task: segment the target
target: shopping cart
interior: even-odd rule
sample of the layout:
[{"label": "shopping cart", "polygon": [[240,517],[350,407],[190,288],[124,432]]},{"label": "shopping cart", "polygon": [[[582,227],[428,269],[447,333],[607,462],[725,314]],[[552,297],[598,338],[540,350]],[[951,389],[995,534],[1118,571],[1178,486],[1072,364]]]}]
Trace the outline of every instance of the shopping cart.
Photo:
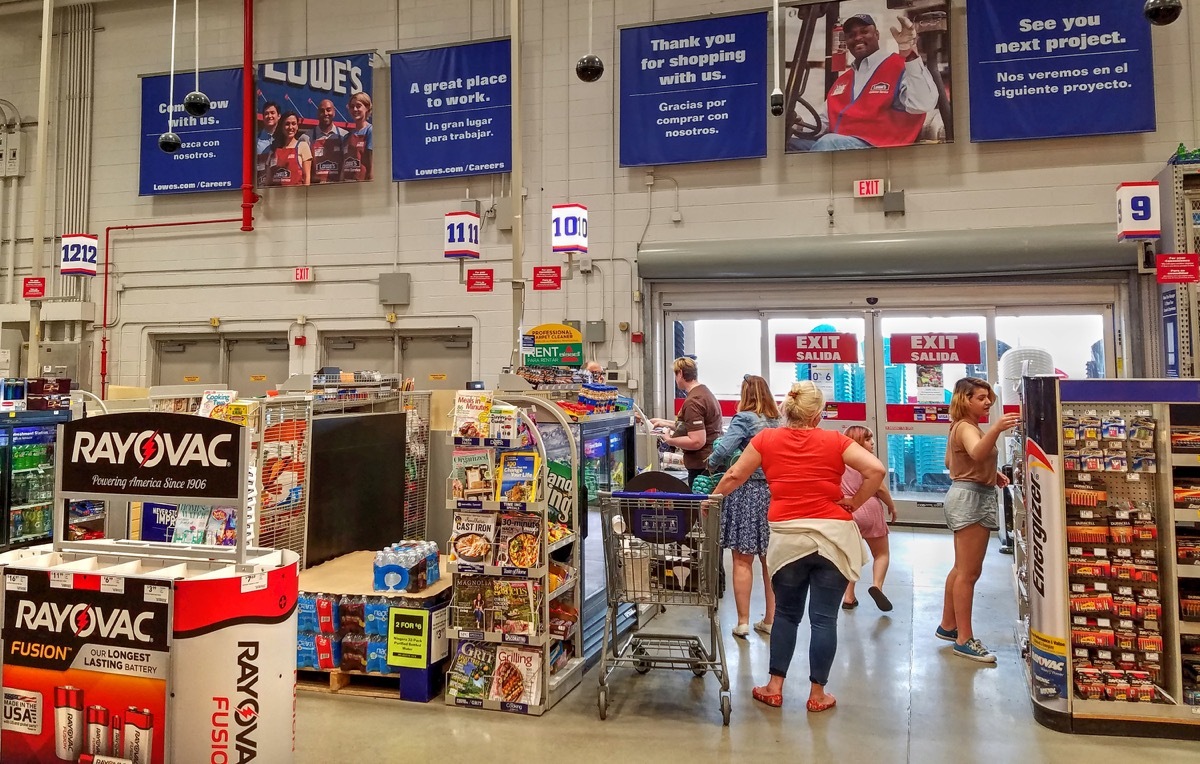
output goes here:
[{"label": "shopping cart", "polygon": [[[632,668],[643,675],[653,668],[689,670],[699,677],[711,669],[720,681],[720,706],[724,724],[728,726],[731,710],[728,672],[720,629],[718,607],[719,520],[722,496],[662,493],[600,493],[603,542],[607,574],[607,609],[600,661],[598,704],[600,719],[607,718],[609,675],[618,667]],[[624,604],[680,605],[706,608],[709,621],[708,643],[694,635],[635,632],[621,643],[617,638],[618,610]]]}]

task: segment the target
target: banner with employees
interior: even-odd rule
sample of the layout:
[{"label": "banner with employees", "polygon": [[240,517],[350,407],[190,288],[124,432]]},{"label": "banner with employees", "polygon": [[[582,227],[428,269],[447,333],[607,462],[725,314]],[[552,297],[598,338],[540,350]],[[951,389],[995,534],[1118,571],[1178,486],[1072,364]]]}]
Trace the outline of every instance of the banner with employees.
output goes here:
[{"label": "banner with employees", "polygon": [[281,187],[367,181],[373,179],[373,78],[371,64],[372,52],[305,59],[276,61],[259,64],[256,84],[256,163],[258,187]]},{"label": "banner with employees", "polygon": [[760,157],[766,156],[767,80],[766,40],[768,25],[766,12],[698,19],[622,29],[620,40],[620,166],[641,166]]},{"label": "banner with employees", "polygon": [[512,102],[510,40],[506,38],[428,49],[391,52],[392,138],[392,178],[397,181],[501,173],[511,171],[511,106]]},{"label": "banner with employees", "polygon": [[1153,65],[1150,26],[1142,15],[1142,3],[1125,0],[1061,0],[1052,4],[1039,0],[973,0],[968,6],[968,43],[972,142],[1147,132],[1156,130]]},{"label": "banner with employees", "polygon": [[182,140],[181,150],[170,154],[159,149],[158,139],[168,128],[168,102],[170,98],[170,79],[168,75],[142,76],[141,81],[141,129],[139,175],[139,196],[239,189],[241,185],[243,110],[242,106],[243,78],[242,69],[200,71],[200,89],[211,99],[211,107],[207,114],[197,117],[189,115],[183,109],[183,99],[196,85],[195,73],[177,74],[174,83],[175,103],[170,112],[174,114],[174,130]]},{"label": "banner with employees", "polygon": [[810,3],[786,9],[781,54],[788,78],[784,87],[786,152],[833,151],[949,143],[954,141],[951,84],[952,52],[948,0],[929,0],[919,3],[896,3],[889,0],[848,0],[838,3]]}]

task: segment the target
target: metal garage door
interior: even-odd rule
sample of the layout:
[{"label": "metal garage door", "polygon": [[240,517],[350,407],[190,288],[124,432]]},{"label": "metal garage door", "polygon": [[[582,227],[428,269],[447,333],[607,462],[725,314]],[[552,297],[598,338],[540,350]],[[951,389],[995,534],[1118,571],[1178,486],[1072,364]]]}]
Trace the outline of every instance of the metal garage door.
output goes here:
[{"label": "metal garage door", "polygon": [[322,342],[323,352],[321,366],[338,368],[345,372],[360,371],[377,371],[387,374],[397,373],[395,337],[391,332],[384,334],[324,335]]},{"label": "metal garage door", "polygon": [[226,383],[242,397],[259,397],[287,380],[289,371],[289,348],[285,334],[271,337],[248,337],[226,338],[227,366],[228,373]]},{"label": "metal garage door", "polygon": [[470,335],[452,335],[448,336],[409,336],[403,338],[401,353],[401,373],[406,377],[413,377],[418,390],[446,389],[463,389],[467,381],[472,379],[472,349]]},{"label": "metal garage door", "polygon": [[154,366],[152,377],[152,385],[172,385],[190,383],[222,383],[221,344],[217,337],[193,338],[162,338],[154,341]]}]

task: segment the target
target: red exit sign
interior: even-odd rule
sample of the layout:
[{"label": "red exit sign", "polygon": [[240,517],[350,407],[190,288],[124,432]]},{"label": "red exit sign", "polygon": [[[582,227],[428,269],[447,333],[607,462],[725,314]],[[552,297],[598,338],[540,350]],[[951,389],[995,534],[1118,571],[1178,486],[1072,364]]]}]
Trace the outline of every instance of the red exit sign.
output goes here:
[{"label": "red exit sign", "polygon": [[883,196],[883,179],[868,179],[866,180],[859,180],[855,182],[854,194],[856,198],[861,198],[878,197]]},{"label": "red exit sign", "polygon": [[315,274],[313,268],[309,266],[294,267],[293,278],[294,282],[302,282],[300,283],[313,282],[315,279]]}]

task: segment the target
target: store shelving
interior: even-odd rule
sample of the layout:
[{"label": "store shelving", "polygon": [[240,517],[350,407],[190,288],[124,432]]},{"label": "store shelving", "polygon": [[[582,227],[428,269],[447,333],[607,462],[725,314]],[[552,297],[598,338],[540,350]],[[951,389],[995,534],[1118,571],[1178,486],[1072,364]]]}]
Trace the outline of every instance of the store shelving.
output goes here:
[{"label": "store shelving", "polygon": [[[580,604],[579,577],[578,517],[572,506],[565,536],[550,543],[551,507],[551,469],[543,430],[547,422],[566,425],[553,403],[520,398],[495,400],[494,404],[517,406],[521,435],[517,438],[472,437],[458,436],[451,439],[456,450],[487,450],[492,470],[496,470],[505,451],[535,452],[538,456],[537,493],[530,502],[496,500],[500,479],[488,478],[493,482],[487,493],[471,498],[450,498],[445,507],[457,517],[462,512],[464,523],[480,514],[495,515],[498,528],[506,517],[528,517],[523,522],[536,524],[540,533],[537,563],[526,567],[457,560],[448,563],[448,571],[454,576],[456,589],[451,606],[451,627],[446,632],[453,643],[447,685],[455,684],[455,659],[460,653],[466,655],[467,645],[478,644],[494,650],[492,672],[499,671],[497,654],[507,646],[537,650],[536,691],[532,691],[530,673],[524,673],[525,689],[521,697],[538,701],[531,703],[492,700],[492,679],[485,680],[487,687],[461,692],[447,691],[446,704],[466,708],[488,709],[537,716],[544,713],[581,681],[582,667],[578,622],[557,637],[551,627],[552,606],[557,602]],[[462,628],[464,620],[483,627],[487,622],[471,594],[474,590],[457,591],[461,587],[483,587],[490,594],[504,582],[530,582],[536,595],[536,634],[515,634],[481,628]],[[553,672],[551,656],[559,651],[565,641],[571,648],[569,660]],[[549,592],[550,565],[565,566],[566,576]],[[479,482],[463,480],[458,489],[468,493],[479,490]],[[579,465],[573,459],[569,469],[578,486]],[[486,585],[474,580],[481,577],[491,580]]]}]

